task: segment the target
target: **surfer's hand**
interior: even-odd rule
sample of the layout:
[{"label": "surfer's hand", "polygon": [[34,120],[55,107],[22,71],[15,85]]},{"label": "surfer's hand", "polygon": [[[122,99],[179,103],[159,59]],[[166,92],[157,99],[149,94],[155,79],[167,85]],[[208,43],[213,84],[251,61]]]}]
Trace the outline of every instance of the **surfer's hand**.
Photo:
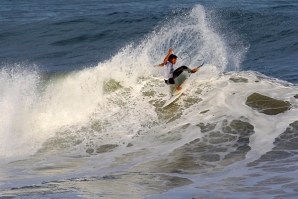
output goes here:
[{"label": "surfer's hand", "polygon": [[172,54],[173,51],[171,47],[168,52],[168,54]]}]

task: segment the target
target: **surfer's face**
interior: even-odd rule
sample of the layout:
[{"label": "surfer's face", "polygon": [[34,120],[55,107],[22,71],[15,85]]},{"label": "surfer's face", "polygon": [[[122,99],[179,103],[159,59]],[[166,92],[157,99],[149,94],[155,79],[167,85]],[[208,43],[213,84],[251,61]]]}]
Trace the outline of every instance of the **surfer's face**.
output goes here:
[{"label": "surfer's face", "polygon": [[174,58],[169,61],[173,64],[176,64],[177,59],[175,58]]}]

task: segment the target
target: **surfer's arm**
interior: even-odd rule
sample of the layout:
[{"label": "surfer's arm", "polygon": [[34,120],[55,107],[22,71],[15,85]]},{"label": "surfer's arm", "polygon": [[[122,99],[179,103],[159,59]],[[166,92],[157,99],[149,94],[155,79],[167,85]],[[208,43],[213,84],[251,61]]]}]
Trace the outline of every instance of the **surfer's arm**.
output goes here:
[{"label": "surfer's arm", "polygon": [[160,64],[153,66],[156,67],[163,67],[165,64],[166,66],[166,64],[168,60],[170,55],[171,55],[173,50],[171,49],[173,48],[170,48],[167,55],[164,59],[164,62]]},{"label": "surfer's arm", "polygon": [[172,51],[172,48],[170,48],[167,55],[164,60],[163,65],[164,66],[167,62],[169,57],[172,53],[173,49]]},{"label": "surfer's arm", "polygon": [[160,63],[162,64],[155,65],[154,67],[163,67],[164,65],[164,63]]}]

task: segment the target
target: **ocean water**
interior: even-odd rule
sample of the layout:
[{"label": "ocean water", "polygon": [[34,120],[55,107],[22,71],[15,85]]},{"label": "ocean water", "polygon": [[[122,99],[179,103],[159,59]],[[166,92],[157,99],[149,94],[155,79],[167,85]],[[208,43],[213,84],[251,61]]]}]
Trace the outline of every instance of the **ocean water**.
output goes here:
[{"label": "ocean water", "polygon": [[[170,0],[162,1],[118,1],[110,0],[65,1],[1,0],[0,6],[0,198],[140,198],[157,199],[164,198],[179,199],[190,198],[194,199],[205,198],[213,199],[226,198],[298,198],[298,45],[298,2],[294,0],[277,1],[254,1],[250,0],[232,1],[201,1],[187,0],[180,2]],[[205,64],[199,71],[189,76],[189,88],[180,98],[166,108],[161,108],[168,98],[168,91],[162,76],[162,68],[152,67],[162,62],[170,46],[178,57],[177,66],[186,65],[192,68],[198,66],[203,56]]]}]

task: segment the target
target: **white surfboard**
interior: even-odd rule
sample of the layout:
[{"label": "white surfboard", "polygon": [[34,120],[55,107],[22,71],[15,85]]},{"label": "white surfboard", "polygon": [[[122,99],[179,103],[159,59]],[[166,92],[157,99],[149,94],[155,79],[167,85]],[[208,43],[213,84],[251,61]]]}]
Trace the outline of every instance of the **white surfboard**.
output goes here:
[{"label": "white surfboard", "polygon": [[162,108],[166,107],[167,106],[173,102],[178,98],[180,97],[183,92],[187,89],[188,85],[188,79],[185,79],[183,83],[179,86],[183,89],[179,90],[175,90],[172,95],[166,102],[163,106]]}]

